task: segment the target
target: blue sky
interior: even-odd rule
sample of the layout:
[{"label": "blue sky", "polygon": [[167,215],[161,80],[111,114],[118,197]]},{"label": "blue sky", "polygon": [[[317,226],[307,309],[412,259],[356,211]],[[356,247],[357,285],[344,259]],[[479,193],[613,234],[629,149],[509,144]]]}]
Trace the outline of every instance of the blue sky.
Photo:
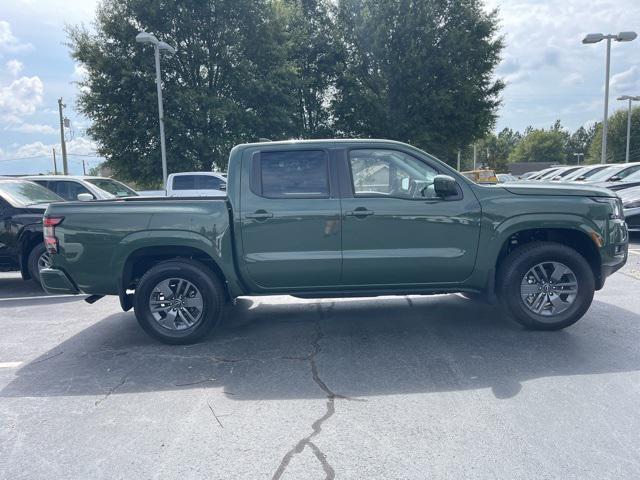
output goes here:
[{"label": "blue sky", "polygon": [[[640,0],[487,0],[487,8],[499,7],[501,20],[501,33],[505,36],[506,46],[497,74],[507,82],[496,130],[506,127],[522,130],[527,126],[548,127],[558,118],[570,130],[602,118],[605,44],[584,46],[580,42],[585,33],[596,32],[609,33],[635,29],[640,31]],[[61,166],[58,125],[57,98],[63,97],[67,107],[65,114],[71,120],[72,136],[68,141],[71,173],[81,174],[83,158],[91,167],[101,160],[93,155],[96,146],[83,134],[89,122],[75,112],[76,82],[83,72],[72,60],[65,45],[64,24],[91,23],[96,5],[95,0],[3,0],[0,10],[0,174],[36,173],[52,170],[51,151],[55,146]],[[621,94],[640,94],[640,39],[630,43],[614,43],[612,53],[611,111],[625,106],[614,99]]]}]

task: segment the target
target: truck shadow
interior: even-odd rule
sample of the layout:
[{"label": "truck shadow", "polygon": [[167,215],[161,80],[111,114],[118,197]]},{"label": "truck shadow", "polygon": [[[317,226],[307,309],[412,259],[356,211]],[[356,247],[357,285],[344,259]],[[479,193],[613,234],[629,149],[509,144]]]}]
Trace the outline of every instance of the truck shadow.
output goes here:
[{"label": "truck shadow", "polygon": [[296,300],[286,297],[241,299],[215,335],[198,345],[173,347],[157,343],[142,333],[131,312],[112,315],[94,324],[18,370],[15,377],[0,393],[4,397],[95,396],[96,405],[112,394],[198,388],[222,388],[231,400],[322,398],[327,395],[318,380],[337,396],[365,400],[368,396],[418,392],[435,392],[491,388],[498,399],[516,396],[526,381],[553,376],[587,375],[640,370],[638,315],[622,308],[596,301],[589,312],[577,325],[561,332],[528,332],[505,320],[495,308],[474,303],[455,295],[433,297],[390,297],[375,299]]}]

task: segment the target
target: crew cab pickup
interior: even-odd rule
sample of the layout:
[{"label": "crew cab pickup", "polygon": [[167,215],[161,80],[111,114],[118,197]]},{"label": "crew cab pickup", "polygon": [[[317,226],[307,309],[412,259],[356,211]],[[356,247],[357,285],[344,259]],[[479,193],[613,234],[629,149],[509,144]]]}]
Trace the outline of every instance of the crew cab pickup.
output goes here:
[{"label": "crew cab pickup", "polygon": [[484,186],[475,183],[432,156],[407,144],[382,140],[323,140],[242,144],[230,152],[227,198],[134,198],[49,205],[45,217],[45,242],[51,255],[52,267],[41,270],[42,285],[51,293],[87,294],[89,303],[105,295],[119,295],[123,310],[134,308],[138,322],[149,334],[166,343],[196,342],[219,323],[223,304],[240,296],[286,294],[304,298],[453,293],[501,305],[508,316],[529,328],[555,330],[575,323],[589,309],[595,290],[602,288],[606,278],[627,262],[628,235],[619,198],[606,189],[579,185],[516,183]]}]

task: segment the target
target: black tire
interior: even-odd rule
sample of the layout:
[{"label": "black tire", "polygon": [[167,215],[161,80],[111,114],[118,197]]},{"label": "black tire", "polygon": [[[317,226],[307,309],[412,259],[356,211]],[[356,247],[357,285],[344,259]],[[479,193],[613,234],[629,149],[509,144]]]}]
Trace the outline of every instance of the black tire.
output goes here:
[{"label": "black tire", "polygon": [[[164,343],[174,345],[195,343],[203,338],[215,327],[219,324],[221,309],[224,301],[223,288],[219,279],[202,263],[188,259],[176,259],[162,262],[154,266],[144,274],[136,288],[134,299],[134,309],[137,320],[140,325],[148,334]],[[173,278],[184,279],[191,283],[198,289],[203,301],[203,311],[198,321],[194,325],[182,330],[173,330],[166,328],[158,322],[151,311],[150,304],[150,297],[155,287],[161,282]]]},{"label": "black tire", "polygon": [[[561,244],[549,242],[532,242],[517,249],[508,255],[499,267],[497,279],[500,301],[509,316],[528,329],[539,330],[558,330],[569,326],[575,323],[586,313],[592,302],[595,290],[595,281],[593,271],[583,256],[575,250]],[[558,262],[569,268],[575,276],[577,283],[578,291],[569,307],[559,313],[546,316],[535,313],[526,305],[521,295],[521,283],[530,269],[543,262]]]},{"label": "black tire", "polygon": [[33,281],[39,285],[41,285],[38,263],[41,256],[46,253],[46,248],[44,243],[38,243],[31,251],[28,256],[27,265],[28,271],[30,276]]}]

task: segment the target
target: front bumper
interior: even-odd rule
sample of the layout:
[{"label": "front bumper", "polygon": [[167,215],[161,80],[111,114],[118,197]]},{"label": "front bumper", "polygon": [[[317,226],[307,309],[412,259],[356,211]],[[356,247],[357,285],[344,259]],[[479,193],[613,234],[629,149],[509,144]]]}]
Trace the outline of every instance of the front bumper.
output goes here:
[{"label": "front bumper", "polygon": [[42,286],[47,293],[56,294],[71,294],[73,295],[81,293],[70,279],[63,271],[53,268],[45,268],[40,271],[40,277]]},{"label": "front bumper", "polygon": [[601,248],[601,274],[596,286],[597,290],[601,289],[604,285],[606,278],[614,273],[626,264],[628,256],[628,240],[629,238],[627,226],[623,220],[614,220],[609,223],[609,243],[603,248]]}]

